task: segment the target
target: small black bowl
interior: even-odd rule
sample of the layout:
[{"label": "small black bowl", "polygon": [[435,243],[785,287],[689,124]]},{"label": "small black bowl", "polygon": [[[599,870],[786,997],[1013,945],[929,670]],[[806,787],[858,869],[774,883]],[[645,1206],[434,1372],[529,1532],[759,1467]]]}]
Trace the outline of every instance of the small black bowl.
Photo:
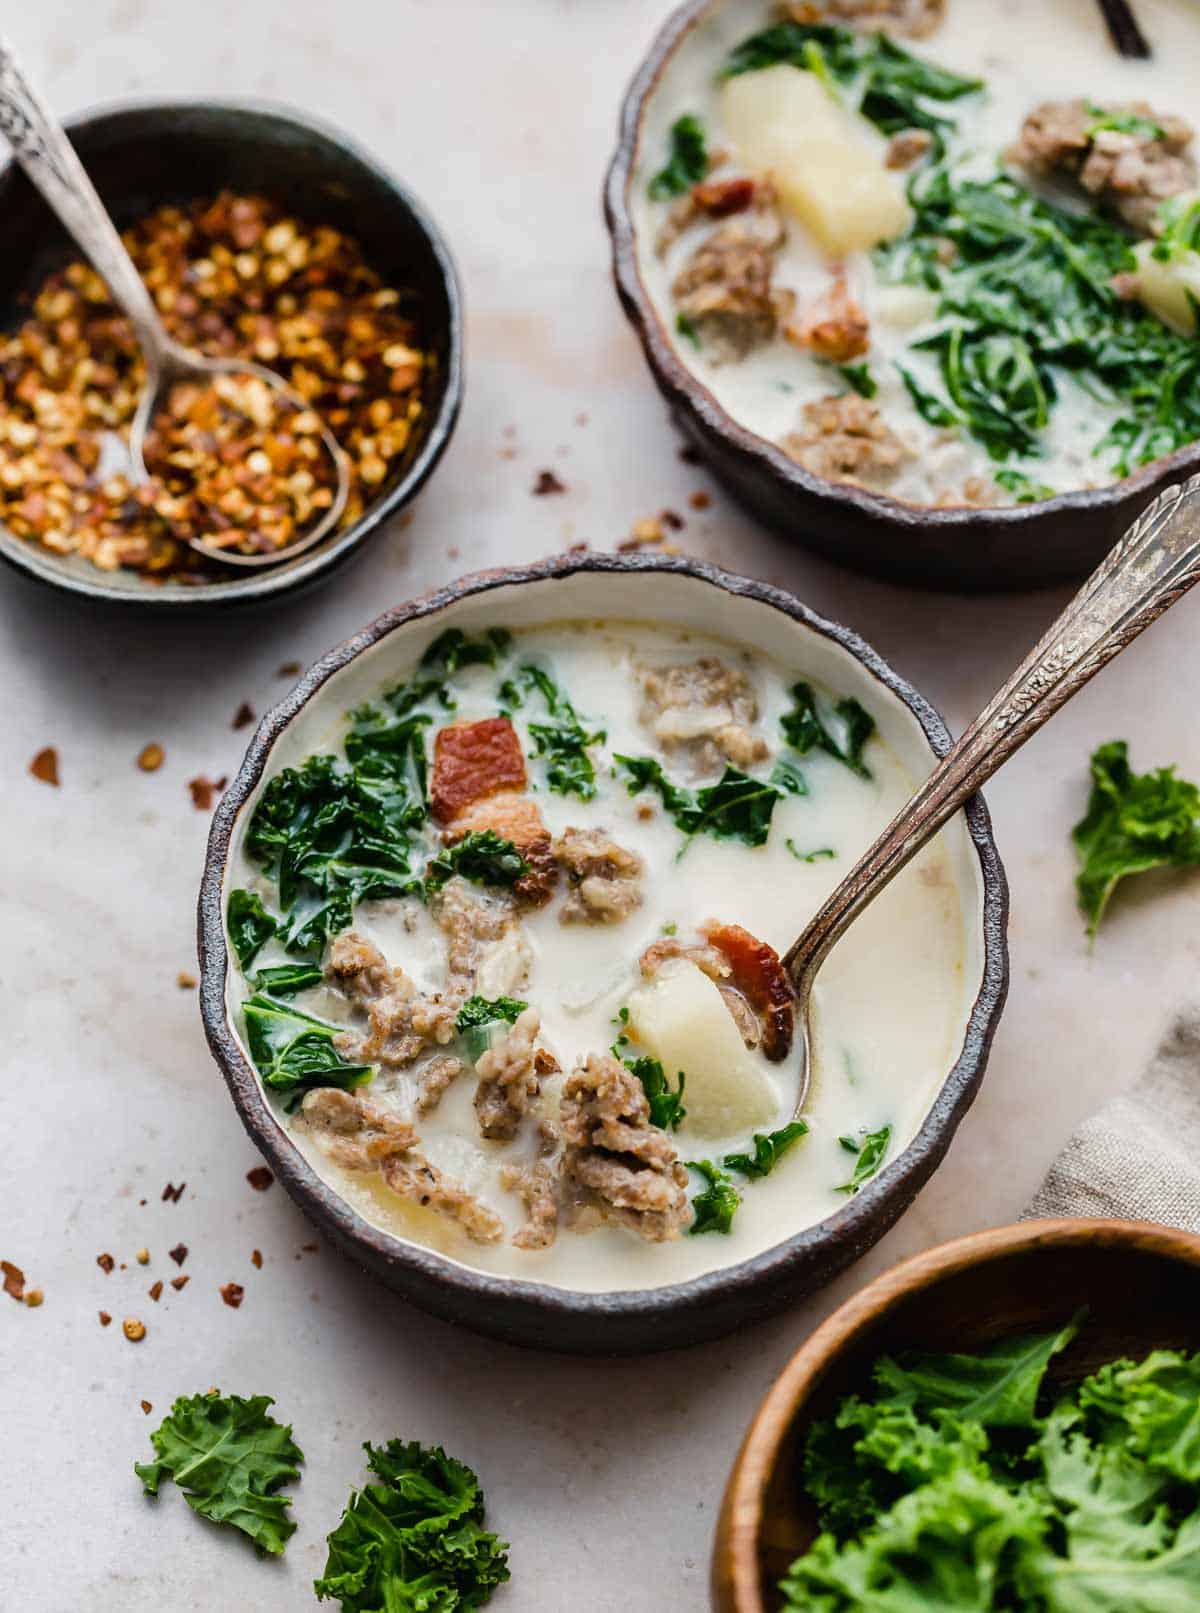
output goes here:
[{"label": "small black bowl", "polygon": [[[41,582],[96,600],[188,610],[272,598],[312,584],[339,565],[414,497],[436,466],[453,432],[462,396],[462,309],[457,277],[448,249],[431,217],[402,184],[343,135],[293,111],[250,103],[137,103],[86,114],[65,126],[108,211],[122,229],[160,205],[185,203],[226,189],[264,194],[303,219],[330,225],[359,240],[368,263],[386,280],[415,290],[424,348],[435,353],[423,424],[400,470],[353,524],[295,559],[255,571],[229,569],[210,583],[150,583],[132,570],[105,572],[79,557],[61,557],[0,527],[0,558]],[[24,316],[20,298],[77,250],[16,162],[0,169],[0,327],[11,328]]]},{"label": "small black bowl", "polygon": [[678,50],[718,10],[745,0],[686,0],[667,20],[632,80],[621,109],[618,144],[608,172],[604,200],[618,297],[640,340],[653,377],[682,431],[697,444],[709,469],[750,513],[785,537],[853,570],[905,584],[960,591],[1032,588],[1074,581],[1089,573],[1157,494],[1200,468],[1200,444],[1189,445],[1109,486],[1068,493],[1034,504],[989,509],[921,507],[845,483],[830,482],[805,470],[773,443],[738,424],[681,359],[643,279],[638,238],[630,203],[633,184],[642,177],[641,151],[647,110]]}]

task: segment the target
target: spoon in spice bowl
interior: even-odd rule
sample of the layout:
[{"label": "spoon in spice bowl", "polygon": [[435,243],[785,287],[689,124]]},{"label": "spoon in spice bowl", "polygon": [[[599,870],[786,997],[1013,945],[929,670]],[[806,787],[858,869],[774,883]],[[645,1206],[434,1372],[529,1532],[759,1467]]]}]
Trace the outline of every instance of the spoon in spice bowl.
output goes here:
[{"label": "spoon in spice bowl", "polygon": [[782,960],[795,990],[801,1064],[797,1113],[807,1097],[812,1063],[811,1000],[814,981],[827,955],[851,924],[938,831],[1057,710],[1200,579],[1200,478],[1200,474],[1163,492],[1137,519],[1023,662],[817,912]]},{"label": "spoon in spice bowl", "polygon": [[[7,41],[0,37],[0,133],[8,139],[17,160],[106,284],[113,299],[129,319],[146,363],[146,383],[118,466],[106,454],[108,474],[123,469],[134,485],[149,482],[145,450],[157,442],[157,420],[174,422],[185,448],[188,434],[211,435],[215,419],[226,425],[226,452],[262,453],[262,463],[250,466],[252,475],[273,475],[268,441],[257,451],[250,446],[254,432],[267,432],[273,413],[267,391],[280,397],[283,415],[292,415],[293,431],[320,443],[334,473],[328,484],[304,495],[318,517],[293,540],[285,535],[275,507],[273,546],[261,552],[239,552],[228,545],[253,539],[254,527],[234,526],[208,539],[185,532],[181,534],[196,552],[229,565],[250,568],[275,564],[314,547],[335,528],[345,509],[350,489],[350,462],[330,430],[301,395],[272,370],[247,360],[206,358],[174,341],[165,329],[149,291],[125,249],[118,232],[61,125],[25,75]],[[237,433],[238,419],[249,432]]]}]

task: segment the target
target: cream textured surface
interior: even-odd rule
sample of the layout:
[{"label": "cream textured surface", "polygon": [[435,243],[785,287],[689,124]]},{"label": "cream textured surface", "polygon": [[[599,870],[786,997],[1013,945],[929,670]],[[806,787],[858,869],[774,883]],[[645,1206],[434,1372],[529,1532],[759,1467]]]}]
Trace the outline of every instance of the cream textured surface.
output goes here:
[{"label": "cream textured surface", "polygon": [[[814,1322],[876,1270],[944,1237],[1017,1217],[1076,1124],[1145,1065],[1174,1007],[1193,994],[1200,946],[1196,879],[1147,877],[1118,900],[1091,954],[1074,904],[1069,830],[1086,796],[1086,756],[1098,741],[1126,736],[1138,767],[1171,762],[1200,777],[1200,599],[1183,603],[1044,731],[988,792],[1013,889],[1013,989],[983,1092],[934,1182],[886,1241],[834,1287],[794,1313],[688,1355],[594,1364],[505,1350],[422,1317],[324,1250],[279,1188],[256,1195],[244,1177],[256,1161],[205,1049],[193,995],[175,982],[193,963],[194,905],[208,818],[190,805],[187,779],[233,771],[247,738],[230,721],[244,699],[260,714],[287,688],[280,663],[311,659],[386,606],[464,570],[586,541],[610,549],[636,520],[668,505],[685,513],[687,550],[788,586],[816,607],[857,627],[961,727],[1046,626],[1058,595],[952,601],[859,581],[756,531],[695,468],[687,466],[611,290],[598,197],[621,89],[665,7],[654,0],[341,0],[333,7],[310,0],[48,0],[5,21],[59,109],[133,96],[240,95],[282,98],[341,123],[405,175],[440,218],[459,256],[469,313],[468,403],[454,445],[408,526],[389,533],[324,593],[270,612],[178,626],[90,611],[0,577],[4,1064],[0,1087],[0,1251],[46,1292],[39,1311],[0,1298],[0,1510],[5,1548],[0,1604],[57,1613],[307,1610],[324,1538],[360,1469],[359,1442],[397,1434],[440,1441],[480,1469],[496,1525],[513,1540],[514,1580],[495,1613],[691,1613],[703,1607],[711,1529],[728,1465],[756,1401]],[[295,1501],[300,1528],[283,1563],[265,1563],[192,1516],[176,1492],[145,1503],[131,1469],[172,1396],[210,1386],[273,1393],[309,1458]],[[29,758],[46,743],[59,747],[63,784],[55,791],[27,776]],[[184,1241],[190,1286],[153,1304],[147,1286],[177,1272],[166,1250]],[[535,500],[529,491],[540,468],[554,468],[569,491]],[[134,758],[153,739],[168,753],[160,773],[140,774]],[[247,1289],[241,1310],[226,1309],[216,1289],[234,1279]],[[143,1344],[127,1344],[118,1323],[133,1314],[149,1325]],[[129,1266],[106,1277],[94,1262],[104,1249]],[[178,1204],[160,1200],[165,1182],[188,1183]],[[686,506],[698,488],[714,495],[703,515]]]}]

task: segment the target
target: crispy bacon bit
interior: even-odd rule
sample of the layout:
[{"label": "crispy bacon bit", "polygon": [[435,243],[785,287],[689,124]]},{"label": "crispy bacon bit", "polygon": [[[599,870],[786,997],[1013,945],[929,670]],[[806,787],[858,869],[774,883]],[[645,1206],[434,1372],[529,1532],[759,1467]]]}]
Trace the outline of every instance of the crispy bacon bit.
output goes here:
[{"label": "crispy bacon bit", "polygon": [[789,324],[784,331],[789,341],[832,363],[845,363],[866,353],[870,343],[869,322],[861,307],[850,294],[844,273],[837,272],[827,290],[804,308],[798,324]]},{"label": "crispy bacon bit", "polygon": [[769,1060],[778,1062],[785,1058],[792,1045],[795,1013],[794,993],[778,954],[766,943],[759,940],[741,926],[711,921],[701,928],[707,940],[723,955],[730,965],[732,982],[759,1015],[763,1025],[762,1051]]},{"label": "crispy bacon bit", "polygon": [[228,781],[226,775],[214,780],[201,775],[188,781],[188,786],[194,806],[199,810],[206,811],[211,809],[217,796],[224,790]]},{"label": "crispy bacon bit", "polygon": [[542,496],[563,493],[567,490],[565,485],[552,469],[544,469],[538,473],[537,479],[532,490],[534,496]]},{"label": "crispy bacon bit", "polygon": [[190,1280],[190,1276],[186,1274],[171,1279],[171,1285],[174,1290],[180,1291],[187,1285]]},{"label": "crispy bacon bit", "polygon": [[699,210],[710,218],[719,219],[748,209],[754,203],[756,183],[751,177],[735,177],[722,179],[710,179],[702,181],[693,187],[692,196]]},{"label": "crispy bacon bit", "polygon": [[169,1251],[169,1256],[177,1265],[182,1266],[188,1254],[188,1246],[179,1243]]},{"label": "crispy bacon bit", "polygon": [[265,1191],[273,1184],[274,1176],[270,1169],[265,1166],[256,1166],[246,1173],[246,1180],[253,1189],[260,1192]]},{"label": "crispy bacon bit", "polygon": [[148,1291],[149,1297],[156,1303],[160,1300],[164,1285],[162,1280],[158,1280],[152,1285]]},{"label": "crispy bacon bit", "polygon": [[255,713],[253,709],[248,703],[243,701],[239,706],[232,720],[232,726],[235,730],[249,725],[255,721]]},{"label": "crispy bacon bit", "polygon": [[526,783],[526,769],[519,738],[511,722],[502,716],[474,722],[453,724],[440,730],[435,738],[433,771],[431,787],[431,811],[438,823],[449,824],[474,802],[510,790],[524,790]]},{"label": "crispy bacon bit", "polygon": [[137,758],[137,767],[144,772],[153,772],[158,770],[162,765],[165,759],[165,751],[160,744],[153,742],[144,746]]},{"label": "crispy bacon bit", "polygon": [[40,781],[56,787],[60,784],[58,757],[57,748],[50,746],[39,750],[31,761],[29,768],[31,775]]},{"label": "crispy bacon bit", "polygon": [[186,1187],[186,1182],[182,1182],[177,1186],[172,1185],[169,1181],[164,1188],[161,1197],[163,1202],[169,1201],[178,1203]]},{"label": "crispy bacon bit", "polygon": [[115,1269],[115,1262],[113,1256],[109,1253],[105,1252],[97,1256],[96,1263],[107,1275]]},{"label": "crispy bacon bit", "polygon": [[234,1281],[220,1286],[219,1291],[223,1302],[228,1306],[235,1309],[241,1306],[244,1295],[244,1287]]},{"label": "crispy bacon bit", "polygon": [[261,1269],[263,1264],[263,1257],[261,1251],[257,1248],[252,1250],[251,1257],[251,1262],[255,1269]]},{"label": "crispy bacon bit", "polygon": [[25,1275],[21,1269],[14,1264],[6,1260],[0,1260],[0,1270],[3,1274],[3,1290],[15,1300],[20,1301],[24,1298]]}]

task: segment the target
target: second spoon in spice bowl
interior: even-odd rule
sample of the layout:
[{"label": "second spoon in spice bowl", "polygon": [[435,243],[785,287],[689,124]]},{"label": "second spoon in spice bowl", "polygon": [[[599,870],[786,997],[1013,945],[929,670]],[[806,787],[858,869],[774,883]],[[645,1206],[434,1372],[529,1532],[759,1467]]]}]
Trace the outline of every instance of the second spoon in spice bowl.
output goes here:
[{"label": "second spoon in spice bowl", "polygon": [[802,1066],[797,1111],[803,1106],[811,1080],[812,1050],[810,1015],[814,981],[823,961],[850,925],[941,828],[1057,710],[1200,579],[1200,478],[1199,474],[1163,492],[1137,519],[1023,662],[818,911],[783,959],[795,993]]},{"label": "second spoon in spice bowl", "polygon": [[[135,487],[149,485],[151,467],[162,480],[166,496],[155,504],[195,552],[227,565],[248,568],[268,566],[311,549],[335,529],[345,511],[350,489],[350,464],[338,441],[302,395],[270,369],[246,360],[207,357],[181,346],[167,333],[151,296],[65,132],[20,67],[10,46],[0,37],[0,131],[10,143],[17,160],[89,260],[129,320],[145,360],[146,380],[127,443],[115,445],[111,471],[124,470]],[[208,531],[197,531],[193,508],[221,511]]]}]

